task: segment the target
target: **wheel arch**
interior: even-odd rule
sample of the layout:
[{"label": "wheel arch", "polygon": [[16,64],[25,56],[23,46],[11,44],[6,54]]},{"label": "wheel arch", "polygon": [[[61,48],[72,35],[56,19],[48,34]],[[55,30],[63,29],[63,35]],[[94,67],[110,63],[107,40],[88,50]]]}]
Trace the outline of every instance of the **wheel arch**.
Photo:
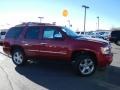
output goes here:
[{"label": "wheel arch", "polygon": [[12,45],[10,51],[11,55],[12,53],[15,49],[19,49],[20,50],[25,54],[24,50],[21,46],[17,45]]},{"label": "wheel arch", "polygon": [[[78,55],[83,54],[89,55],[92,59],[93,58],[94,59],[96,66],[98,64],[97,59],[97,57],[95,53],[91,51],[84,50],[81,50],[77,51],[73,51],[72,54],[72,58],[74,58],[74,56],[80,54]],[[74,63],[73,59],[72,60]]]}]

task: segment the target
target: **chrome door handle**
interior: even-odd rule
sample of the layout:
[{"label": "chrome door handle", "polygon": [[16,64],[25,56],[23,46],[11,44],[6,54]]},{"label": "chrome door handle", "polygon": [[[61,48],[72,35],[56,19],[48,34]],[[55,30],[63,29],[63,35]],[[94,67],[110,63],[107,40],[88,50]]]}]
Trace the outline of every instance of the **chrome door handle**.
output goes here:
[{"label": "chrome door handle", "polygon": [[30,45],[25,41],[22,41],[22,43],[26,46]]},{"label": "chrome door handle", "polygon": [[48,43],[40,43],[40,45],[46,45]]},{"label": "chrome door handle", "polygon": [[22,43],[28,43],[26,41],[22,41]]}]

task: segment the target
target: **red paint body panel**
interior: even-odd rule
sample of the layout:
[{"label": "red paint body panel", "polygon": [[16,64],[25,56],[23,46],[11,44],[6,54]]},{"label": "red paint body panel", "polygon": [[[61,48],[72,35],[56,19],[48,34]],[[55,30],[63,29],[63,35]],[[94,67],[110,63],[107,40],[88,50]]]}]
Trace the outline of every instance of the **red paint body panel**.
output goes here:
[{"label": "red paint body panel", "polygon": [[[108,55],[105,55],[101,53],[100,48],[100,47],[105,46],[101,43],[95,42],[96,41],[82,40],[75,40],[68,37],[64,34],[64,39],[60,40],[48,40],[42,39],[42,35],[41,34],[38,40],[28,40],[24,39],[24,37],[26,30],[24,30],[21,35],[20,35],[18,39],[14,40],[6,38],[5,39],[3,47],[4,52],[8,54],[10,54],[11,48],[13,46],[17,46],[21,47],[24,51],[26,56],[29,57],[37,57],[46,59],[55,60],[62,60],[71,61],[72,55],[73,52],[78,51],[88,51],[94,53],[96,57],[97,61],[99,67],[104,67],[108,65],[112,62],[112,54]],[[39,32],[43,34],[42,30]]]}]

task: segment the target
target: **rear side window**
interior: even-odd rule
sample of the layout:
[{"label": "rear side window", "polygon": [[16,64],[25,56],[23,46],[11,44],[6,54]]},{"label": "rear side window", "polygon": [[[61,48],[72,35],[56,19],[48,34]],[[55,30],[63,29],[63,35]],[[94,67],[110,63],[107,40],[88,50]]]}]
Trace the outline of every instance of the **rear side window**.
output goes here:
[{"label": "rear side window", "polygon": [[6,35],[6,38],[18,38],[23,29],[23,27],[15,27],[10,29],[9,29]]},{"label": "rear side window", "polygon": [[39,38],[39,34],[40,28],[38,27],[31,27],[27,28],[27,31],[25,35],[25,39],[38,39]]}]

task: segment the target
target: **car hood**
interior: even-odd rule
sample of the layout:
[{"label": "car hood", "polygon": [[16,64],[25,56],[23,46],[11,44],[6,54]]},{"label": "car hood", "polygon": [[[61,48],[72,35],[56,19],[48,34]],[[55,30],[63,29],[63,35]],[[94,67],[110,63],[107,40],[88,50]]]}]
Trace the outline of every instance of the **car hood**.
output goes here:
[{"label": "car hood", "polygon": [[88,39],[101,42],[109,43],[109,41],[98,38],[86,38]]},{"label": "car hood", "polygon": [[84,37],[80,37],[82,38],[78,38],[77,40],[84,40],[94,42],[100,43],[104,43],[109,44],[109,41],[97,38]]}]

